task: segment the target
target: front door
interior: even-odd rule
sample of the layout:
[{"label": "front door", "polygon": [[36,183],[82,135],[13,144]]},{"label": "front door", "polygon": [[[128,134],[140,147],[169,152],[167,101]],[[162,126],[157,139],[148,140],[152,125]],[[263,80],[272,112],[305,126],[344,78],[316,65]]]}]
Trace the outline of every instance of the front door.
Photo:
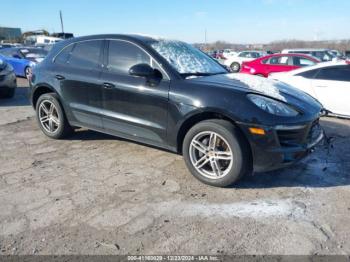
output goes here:
[{"label": "front door", "polygon": [[[101,79],[104,87],[103,96],[104,109],[103,114],[103,126],[107,131],[129,138],[154,144],[163,144],[166,138],[166,132],[168,108],[168,97],[170,82],[166,74],[152,58],[140,47],[130,42],[122,40],[109,40],[106,55],[106,67],[102,74]],[[133,66],[141,63],[145,63],[158,70],[162,73],[163,78],[156,86],[151,86],[144,77],[130,76],[129,69]]]}]

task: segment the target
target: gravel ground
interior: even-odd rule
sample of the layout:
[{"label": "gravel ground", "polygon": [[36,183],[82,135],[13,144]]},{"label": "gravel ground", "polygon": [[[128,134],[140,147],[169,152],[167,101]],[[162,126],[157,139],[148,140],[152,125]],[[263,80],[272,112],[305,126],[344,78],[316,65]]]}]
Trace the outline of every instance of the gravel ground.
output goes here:
[{"label": "gravel ground", "polygon": [[70,139],[58,141],[49,139],[41,133],[33,117],[34,113],[26,99],[26,82],[20,78],[20,86],[15,99],[0,101],[0,254],[200,254],[350,254],[350,171],[350,121],[326,117],[322,122],[331,141],[331,146],[321,145],[306,159],[290,168],[269,173],[253,175],[245,178],[235,187],[223,189],[203,185],[189,174],[180,156],[91,131],[80,130]]}]

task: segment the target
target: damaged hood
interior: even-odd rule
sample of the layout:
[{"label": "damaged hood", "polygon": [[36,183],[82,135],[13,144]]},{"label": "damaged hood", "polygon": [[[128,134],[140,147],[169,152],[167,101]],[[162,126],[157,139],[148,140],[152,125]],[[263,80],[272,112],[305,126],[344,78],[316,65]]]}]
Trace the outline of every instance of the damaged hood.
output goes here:
[{"label": "damaged hood", "polygon": [[322,107],[318,101],[309,95],[302,91],[287,84],[274,80],[252,75],[236,73],[230,74],[223,74],[204,77],[199,77],[191,80],[213,85],[230,88],[237,89],[249,93],[255,93],[270,97],[292,105],[294,105],[303,108],[308,108],[311,106],[315,108],[315,110],[320,110]]}]

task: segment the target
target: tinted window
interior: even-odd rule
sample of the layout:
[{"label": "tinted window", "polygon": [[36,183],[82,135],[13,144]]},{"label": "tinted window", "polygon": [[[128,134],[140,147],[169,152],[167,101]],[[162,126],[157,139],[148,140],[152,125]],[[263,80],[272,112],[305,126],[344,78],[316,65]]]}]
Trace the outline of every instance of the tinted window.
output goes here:
[{"label": "tinted window", "polygon": [[295,66],[299,66],[301,67],[306,66],[313,65],[316,63],[311,60],[303,57],[298,57],[294,56],[293,59],[293,65]]},{"label": "tinted window", "polygon": [[239,57],[248,57],[248,53],[247,52],[243,52],[239,54]]},{"label": "tinted window", "polygon": [[128,74],[129,69],[134,65],[144,63],[151,65],[150,62],[151,59],[149,55],[145,53],[145,52],[135,45],[128,42],[122,41],[109,41],[108,62],[108,69],[114,72],[124,74]]},{"label": "tinted window", "polygon": [[318,51],[310,53],[313,54],[311,55],[318,58],[322,61],[328,61],[332,60],[332,58],[327,52],[323,51]]},{"label": "tinted window", "polygon": [[316,77],[316,79],[324,80],[341,81],[350,81],[350,66],[345,66],[340,66],[334,67],[324,68],[320,70]]},{"label": "tinted window", "polygon": [[248,54],[250,55],[247,57],[254,58],[259,58],[260,56],[260,54],[256,52],[252,52]]},{"label": "tinted window", "polygon": [[269,60],[270,59],[265,59],[261,62],[264,64],[267,64]]},{"label": "tinted window", "polygon": [[74,47],[69,59],[69,64],[72,66],[86,69],[90,69],[97,68],[97,67],[99,63],[101,51],[101,47],[103,42],[102,40],[95,40],[91,41],[86,41],[77,43]]},{"label": "tinted window", "polygon": [[74,44],[70,45],[65,48],[57,55],[55,59],[55,63],[65,64],[67,61],[70,54],[72,50],[74,45],[72,45]]},{"label": "tinted window", "polygon": [[277,56],[275,57],[271,57],[267,63],[267,64],[276,65],[288,65],[288,61],[289,57],[287,56]]},{"label": "tinted window", "polygon": [[312,79],[313,79],[319,70],[320,69],[314,69],[316,70],[312,70],[306,71],[295,75],[297,76],[301,76],[305,78]]}]

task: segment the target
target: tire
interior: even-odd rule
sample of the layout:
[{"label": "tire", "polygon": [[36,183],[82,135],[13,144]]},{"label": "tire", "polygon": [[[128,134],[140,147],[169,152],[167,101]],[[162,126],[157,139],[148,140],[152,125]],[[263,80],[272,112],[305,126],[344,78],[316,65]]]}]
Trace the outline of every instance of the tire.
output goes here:
[{"label": "tire", "polygon": [[[57,94],[53,93],[47,93],[40,96],[37,102],[36,107],[36,117],[40,128],[45,135],[53,139],[61,139],[66,137],[70,135],[73,131],[72,127],[69,124],[66,117],[62,107],[59,101]],[[45,111],[42,107],[43,105],[48,113],[51,107],[51,103],[56,109],[52,110],[51,116],[46,118],[55,119],[55,121],[51,120],[46,120],[45,115]],[[52,130],[50,130],[50,124],[54,125],[53,126]],[[45,120],[47,121],[43,122],[39,119]]]},{"label": "tire", "polygon": [[234,72],[239,72],[240,71],[240,67],[241,67],[239,63],[235,62],[233,62],[230,66],[230,67],[233,73]]},{"label": "tire", "polygon": [[[182,151],[185,162],[192,175],[202,182],[209,185],[217,187],[227,187],[237,182],[243,176],[252,172],[252,159],[249,145],[244,137],[234,125],[227,121],[214,119],[200,122],[191,128],[187,133],[184,139]],[[216,164],[216,167],[220,167],[220,171],[218,173],[222,172],[221,176],[216,174],[214,175],[209,175],[210,170],[214,170],[212,165],[213,151],[211,151],[205,154],[201,152],[196,149],[198,148],[191,145],[196,141],[198,141],[203,137],[200,148],[203,149],[201,146],[210,144],[206,134],[210,134],[210,138],[212,133],[216,134],[216,139],[223,145],[227,144],[226,150],[222,151],[214,150],[214,152],[221,152],[221,156],[224,151],[227,157],[231,160],[219,160],[219,164]],[[198,163],[197,159],[204,159],[204,154],[206,158],[199,166],[206,161],[209,161],[204,166],[203,164],[202,171],[194,166],[194,162]],[[231,156],[227,153],[231,150]]]},{"label": "tire", "polygon": [[28,66],[26,68],[25,66],[24,73],[24,77],[29,80],[29,76],[31,73],[31,68],[32,67]]}]

